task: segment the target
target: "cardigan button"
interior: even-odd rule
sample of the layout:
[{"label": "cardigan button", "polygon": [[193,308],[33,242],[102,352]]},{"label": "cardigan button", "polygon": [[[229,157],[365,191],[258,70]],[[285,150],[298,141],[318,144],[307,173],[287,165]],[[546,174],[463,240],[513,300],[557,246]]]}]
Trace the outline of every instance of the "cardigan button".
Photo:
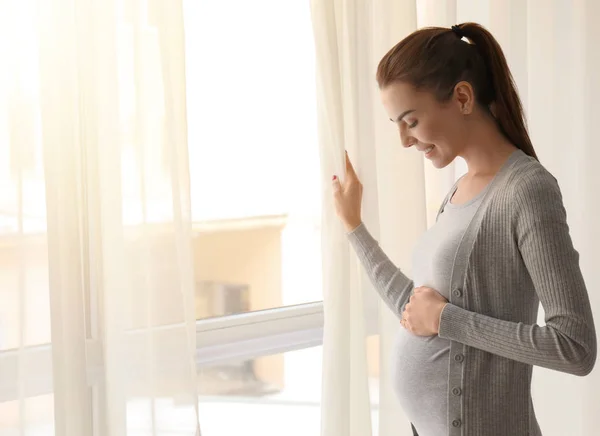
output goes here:
[{"label": "cardigan button", "polygon": [[456,428],[460,427],[462,423],[461,422],[459,419],[452,421],[452,426]]},{"label": "cardigan button", "polygon": [[453,293],[454,297],[461,298],[463,294],[461,289],[458,288],[453,291]]},{"label": "cardigan button", "polygon": [[452,389],[452,394],[455,396],[460,396],[462,394],[462,390],[458,387],[456,387]]},{"label": "cardigan button", "polygon": [[464,358],[464,355],[462,354],[456,354],[454,357],[454,359],[455,361],[460,363],[463,362]]}]

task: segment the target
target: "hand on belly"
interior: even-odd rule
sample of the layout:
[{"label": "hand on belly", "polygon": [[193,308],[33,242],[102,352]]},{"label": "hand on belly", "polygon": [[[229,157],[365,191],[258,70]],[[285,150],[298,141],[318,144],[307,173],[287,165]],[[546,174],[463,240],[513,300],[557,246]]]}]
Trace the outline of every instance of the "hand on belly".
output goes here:
[{"label": "hand on belly", "polygon": [[410,298],[403,312],[401,322],[402,326],[415,335],[420,336],[430,336],[437,335],[439,331],[439,322],[441,314],[448,301],[448,300],[435,290],[428,287],[419,287],[414,289],[414,293]]}]

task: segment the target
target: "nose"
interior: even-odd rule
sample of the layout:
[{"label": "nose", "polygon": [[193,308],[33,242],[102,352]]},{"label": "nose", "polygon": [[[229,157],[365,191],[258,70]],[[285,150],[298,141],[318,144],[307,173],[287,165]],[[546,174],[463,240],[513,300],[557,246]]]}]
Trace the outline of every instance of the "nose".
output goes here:
[{"label": "nose", "polygon": [[407,129],[403,124],[400,128],[400,133],[399,131],[401,143],[403,147],[408,148],[412,146],[417,142],[416,138],[413,137],[408,134]]}]

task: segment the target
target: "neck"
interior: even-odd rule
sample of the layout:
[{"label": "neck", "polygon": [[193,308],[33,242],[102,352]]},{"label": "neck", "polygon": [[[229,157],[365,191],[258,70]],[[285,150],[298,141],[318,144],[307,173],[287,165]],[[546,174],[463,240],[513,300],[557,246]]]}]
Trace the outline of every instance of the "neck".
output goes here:
[{"label": "neck", "polygon": [[478,120],[474,120],[470,130],[469,138],[462,151],[459,155],[465,160],[468,168],[468,175],[471,177],[485,177],[495,175],[505,162],[508,157],[517,149],[501,132],[495,121],[491,117],[485,116]]}]

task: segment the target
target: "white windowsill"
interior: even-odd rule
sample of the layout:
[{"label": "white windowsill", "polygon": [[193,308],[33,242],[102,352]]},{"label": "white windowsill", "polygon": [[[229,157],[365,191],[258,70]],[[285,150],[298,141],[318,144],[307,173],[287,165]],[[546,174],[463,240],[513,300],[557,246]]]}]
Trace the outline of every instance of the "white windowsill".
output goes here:
[{"label": "white windowsill", "polygon": [[[196,335],[197,339],[196,358],[196,367],[204,367],[224,362],[249,359],[322,345],[324,318],[322,302],[312,303],[202,320],[196,321]],[[50,344],[26,348],[20,352],[21,364],[18,350],[0,351],[0,402],[19,399],[18,377],[19,365],[25,365],[30,369],[35,366],[34,376],[28,380],[26,395],[41,395],[52,392],[52,358]],[[98,341],[87,340],[87,356],[92,360],[102,360]],[[101,362],[90,362],[91,371],[89,378],[91,384],[99,381],[102,375]],[[378,325],[374,322],[366,326],[368,335],[376,334]]]}]

